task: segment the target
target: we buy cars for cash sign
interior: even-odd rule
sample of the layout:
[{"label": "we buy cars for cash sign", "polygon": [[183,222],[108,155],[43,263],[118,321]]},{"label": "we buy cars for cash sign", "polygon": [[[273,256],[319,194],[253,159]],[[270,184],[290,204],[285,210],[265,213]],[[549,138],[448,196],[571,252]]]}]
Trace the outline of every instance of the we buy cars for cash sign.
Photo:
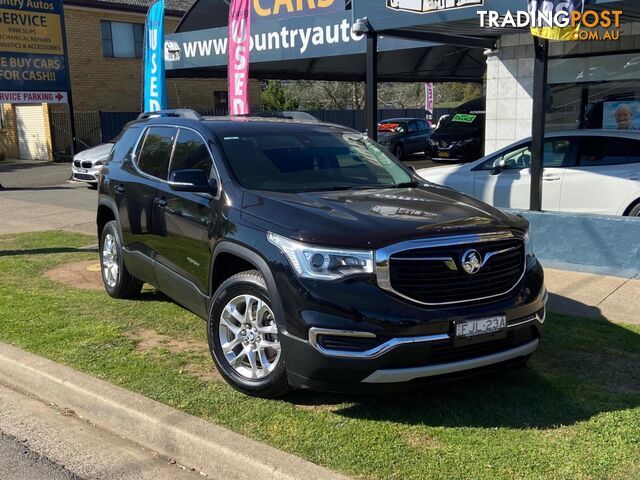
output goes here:
[{"label": "we buy cars for cash sign", "polygon": [[248,90],[248,80],[250,56],[251,14],[251,0],[232,0],[229,11],[229,52],[228,71],[230,115],[241,115],[249,113]]}]

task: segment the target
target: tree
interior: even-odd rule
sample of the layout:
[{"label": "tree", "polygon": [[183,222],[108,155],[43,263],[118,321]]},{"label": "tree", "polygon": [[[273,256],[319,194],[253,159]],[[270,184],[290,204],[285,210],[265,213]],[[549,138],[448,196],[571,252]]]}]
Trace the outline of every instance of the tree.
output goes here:
[{"label": "tree", "polygon": [[294,98],[288,96],[280,81],[268,81],[261,95],[262,103],[265,109],[273,111],[286,111],[297,110],[299,107],[299,102]]}]

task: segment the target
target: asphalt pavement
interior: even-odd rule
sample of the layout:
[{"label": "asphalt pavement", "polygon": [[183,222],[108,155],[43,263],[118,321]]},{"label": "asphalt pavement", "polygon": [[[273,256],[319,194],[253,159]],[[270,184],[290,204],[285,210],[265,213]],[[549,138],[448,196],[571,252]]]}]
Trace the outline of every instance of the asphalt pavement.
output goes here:
[{"label": "asphalt pavement", "polygon": [[70,472],[62,466],[57,464],[46,458],[34,452],[23,443],[12,437],[6,436],[0,432],[0,478],[4,480],[83,480]]},{"label": "asphalt pavement", "polygon": [[71,178],[71,164],[67,163],[58,163],[37,161],[15,160],[0,162],[0,184],[5,188],[10,188],[33,187],[59,185],[64,183]]}]

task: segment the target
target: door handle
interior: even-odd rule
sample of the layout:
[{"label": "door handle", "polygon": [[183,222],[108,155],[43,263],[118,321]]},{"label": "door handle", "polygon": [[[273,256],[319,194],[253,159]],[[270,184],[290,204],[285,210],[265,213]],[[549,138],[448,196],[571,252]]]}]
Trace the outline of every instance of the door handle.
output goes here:
[{"label": "door handle", "polygon": [[115,188],[116,193],[121,194],[123,194],[125,191],[126,190],[124,186],[122,185],[117,185]]},{"label": "door handle", "polygon": [[167,200],[164,198],[155,198],[154,201],[155,205],[159,206],[160,207],[165,207],[167,204]]},{"label": "door handle", "polygon": [[543,180],[548,182],[559,181],[561,180],[561,177],[557,175],[545,175],[544,177],[543,175]]}]

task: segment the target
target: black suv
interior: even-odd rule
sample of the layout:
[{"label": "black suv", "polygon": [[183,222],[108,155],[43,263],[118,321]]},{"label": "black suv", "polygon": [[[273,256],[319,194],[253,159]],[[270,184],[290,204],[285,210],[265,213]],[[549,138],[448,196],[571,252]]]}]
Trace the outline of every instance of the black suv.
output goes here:
[{"label": "black suv", "polygon": [[201,118],[189,111],[168,111],[143,116],[126,127],[100,174],[97,222],[103,278],[109,296],[128,299],[138,294],[146,281],[207,321],[210,350],[221,375],[236,388],[248,394],[275,398],[293,387],[337,391],[371,391],[523,365],[536,349],[543,329],[547,294],[543,284],[543,271],[532,251],[526,219],[498,210],[448,188],[427,184],[375,143],[355,131],[334,125],[262,118]]}]

